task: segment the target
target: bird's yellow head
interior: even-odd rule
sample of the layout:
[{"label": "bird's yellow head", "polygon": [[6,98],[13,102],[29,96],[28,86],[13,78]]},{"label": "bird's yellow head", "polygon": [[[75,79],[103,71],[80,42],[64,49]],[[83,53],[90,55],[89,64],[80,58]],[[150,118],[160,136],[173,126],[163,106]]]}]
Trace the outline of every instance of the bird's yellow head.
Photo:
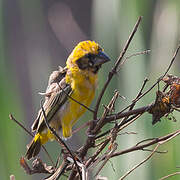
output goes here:
[{"label": "bird's yellow head", "polygon": [[72,68],[76,67],[80,69],[81,70],[89,70],[95,73],[97,73],[102,64],[109,61],[110,60],[108,56],[102,51],[104,51],[97,43],[93,41],[87,40],[88,41],[83,41],[78,44],[74,49],[68,58],[67,63],[66,61],[67,67],[68,68]]}]

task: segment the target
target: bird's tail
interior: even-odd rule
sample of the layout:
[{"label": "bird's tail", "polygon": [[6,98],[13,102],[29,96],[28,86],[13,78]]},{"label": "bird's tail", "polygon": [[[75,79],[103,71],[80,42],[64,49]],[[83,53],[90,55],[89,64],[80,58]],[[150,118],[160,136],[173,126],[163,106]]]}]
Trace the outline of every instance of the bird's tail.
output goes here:
[{"label": "bird's tail", "polygon": [[27,151],[25,155],[25,156],[28,160],[31,159],[31,158],[36,156],[40,151],[41,147],[41,143],[40,134],[38,134],[40,133],[36,134],[32,141],[27,145]]}]

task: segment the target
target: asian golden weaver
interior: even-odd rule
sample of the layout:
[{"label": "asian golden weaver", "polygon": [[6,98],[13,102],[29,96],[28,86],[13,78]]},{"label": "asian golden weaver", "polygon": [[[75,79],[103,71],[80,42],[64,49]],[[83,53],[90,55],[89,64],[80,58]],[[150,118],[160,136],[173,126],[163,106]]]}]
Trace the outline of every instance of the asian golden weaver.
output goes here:
[{"label": "asian golden weaver", "polygon": [[[46,92],[44,93],[45,97],[45,101],[43,107],[44,108],[49,125],[53,128],[58,132],[62,129],[62,134],[64,138],[72,137],[72,128],[78,119],[87,109],[81,105],[73,100],[74,99],[84,105],[88,107],[91,103],[94,97],[97,83],[97,77],[98,71],[101,67],[102,64],[107,62],[111,59],[103,52],[103,50],[95,41],[81,41],[74,49],[68,58],[66,64],[66,68],[60,68],[59,71],[54,71],[50,76],[48,86]],[[32,131],[36,132],[35,136],[28,146],[28,148],[25,156],[28,160],[36,156],[39,152],[42,144],[44,144],[49,140],[53,140],[54,136],[47,127],[45,123],[43,114],[41,108],[37,118],[34,122],[32,126]],[[73,98],[68,97],[67,94],[72,97]]]}]

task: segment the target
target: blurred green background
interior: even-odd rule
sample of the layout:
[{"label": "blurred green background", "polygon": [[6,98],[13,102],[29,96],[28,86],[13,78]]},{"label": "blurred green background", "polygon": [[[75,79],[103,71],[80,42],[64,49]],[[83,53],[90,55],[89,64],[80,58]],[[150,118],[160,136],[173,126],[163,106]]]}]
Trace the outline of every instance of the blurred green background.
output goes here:
[{"label": "blurred green background", "polygon": [[[14,174],[17,180],[22,179],[40,179],[45,176],[39,175],[27,176],[19,164],[19,158],[26,152],[26,144],[28,144],[31,138],[24,131],[8,118],[10,112],[22,123],[29,129],[33,121],[36,117],[41,97],[38,93],[45,90],[50,73],[60,65],[64,66],[67,58],[74,46],[81,40],[92,39],[98,42],[102,46],[113,61],[109,64],[104,66],[105,71],[101,70],[98,91],[99,92],[107,76],[107,70],[110,70],[118,56],[130,33],[138,17],[143,16],[142,22],[126,55],[130,55],[143,50],[150,49],[151,53],[147,55],[136,56],[125,63],[111,83],[105,95],[102,103],[106,104],[111,97],[114,90],[118,89],[121,95],[126,97],[126,100],[120,99],[116,108],[119,110],[129,104],[138,92],[145,77],[150,79],[146,89],[163,73],[168,65],[178,43],[180,39],[180,0],[94,0],[90,1],[78,0],[74,1],[70,0],[33,0],[29,1],[21,0],[0,0],[0,138],[0,179],[4,180],[9,179],[10,174]],[[156,154],[147,162],[126,178],[129,180],[140,179],[153,180],[177,171],[180,164],[180,138],[178,137],[160,148],[169,152],[165,154]],[[178,121],[175,123],[164,118],[161,122],[154,126],[151,125],[151,115],[145,115],[126,130],[137,132],[137,135],[127,135],[119,136],[117,141],[120,149],[132,146],[142,139],[161,136],[171,132],[179,128],[179,117],[178,113],[173,113]],[[100,174],[114,180],[119,178],[128,170],[145,158],[150,153],[141,151],[136,153],[131,153],[111,160]],[[68,142],[72,148],[77,149],[85,140],[84,134],[86,130],[83,130],[79,133],[74,135],[72,139]],[[59,145],[55,142],[49,142],[46,147],[55,161],[60,151]],[[180,60],[180,54],[177,58],[169,73],[179,76]],[[138,104],[137,107],[150,103],[155,97],[155,89]],[[81,119],[77,126],[87,120],[93,119],[91,115],[88,111]],[[42,151],[40,156],[48,162],[46,157]],[[180,179],[178,175],[169,179],[176,180]]]}]

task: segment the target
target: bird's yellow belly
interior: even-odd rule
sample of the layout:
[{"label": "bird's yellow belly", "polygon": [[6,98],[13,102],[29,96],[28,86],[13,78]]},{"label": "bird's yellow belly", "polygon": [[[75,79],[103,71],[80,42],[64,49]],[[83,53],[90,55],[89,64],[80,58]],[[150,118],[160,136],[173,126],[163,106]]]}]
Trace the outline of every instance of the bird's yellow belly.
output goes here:
[{"label": "bird's yellow belly", "polygon": [[[69,102],[67,106],[66,107],[66,111],[62,114],[64,114],[62,118],[61,119],[61,124],[64,138],[68,138],[68,137],[72,136],[72,128],[73,126],[81,115],[86,111],[86,108],[79,104],[73,100],[69,98],[68,100]],[[94,90],[85,89],[87,90],[85,91],[79,91],[77,90],[72,93],[71,97],[77,101],[83,104],[88,107],[91,103],[94,97]]]}]

